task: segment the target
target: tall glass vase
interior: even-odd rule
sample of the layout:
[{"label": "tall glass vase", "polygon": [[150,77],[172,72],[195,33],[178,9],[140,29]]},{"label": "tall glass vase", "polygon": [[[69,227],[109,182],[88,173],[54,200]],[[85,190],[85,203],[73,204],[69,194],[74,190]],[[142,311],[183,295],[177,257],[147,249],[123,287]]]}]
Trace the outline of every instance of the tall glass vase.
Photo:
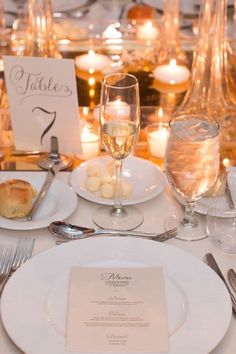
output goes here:
[{"label": "tall glass vase", "polygon": [[162,21],[160,47],[158,53],[158,58],[156,66],[153,72],[154,82],[154,87],[163,94],[163,100],[161,99],[162,104],[165,106],[171,106],[171,101],[168,97],[174,93],[176,101],[176,95],[186,91],[188,87],[189,79],[189,64],[185,53],[181,48],[179,32],[179,0],[164,0],[164,13]]},{"label": "tall glass vase", "polygon": [[206,0],[203,3],[202,16],[200,20],[200,33],[199,42],[194,54],[189,88],[182,103],[177,109],[176,114],[203,114],[218,121],[221,128],[221,160],[225,166],[230,164],[230,160],[236,159],[236,153],[234,158],[232,154],[236,147],[236,108],[233,103],[229,90],[228,74],[229,64],[229,44],[227,36],[227,0]]},{"label": "tall glass vase", "polygon": [[158,64],[169,63],[170,60],[175,59],[178,64],[183,64],[188,65],[188,61],[185,53],[181,48],[179,32],[179,0],[164,0],[164,6],[163,10],[164,10],[162,22],[161,35],[160,50],[158,54]]},{"label": "tall glass vase", "polygon": [[53,26],[53,22],[52,7],[51,0],[28,0],[29,24],[28,32],[29,32],[28,39],[29,37],[27,54],[31,56],[46,57],[60,57],[56,42],[54,35]]}]

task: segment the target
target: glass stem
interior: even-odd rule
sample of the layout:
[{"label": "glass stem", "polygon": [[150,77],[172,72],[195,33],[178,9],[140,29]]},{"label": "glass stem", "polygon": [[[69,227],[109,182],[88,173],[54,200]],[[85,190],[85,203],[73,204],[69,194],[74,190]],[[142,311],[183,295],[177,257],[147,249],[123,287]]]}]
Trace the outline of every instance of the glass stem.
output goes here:
[{"label": "glass stem", "polygon": [[123,160],[115,160],[116,174],[115,194],[114,203],[114,211],[116,215],[119,215],[124,213],[124,211],[122,207],[121,188],[122,169],[123,165]]},{"label": "glass stem", "polygon": [[193,201],[189,202],[186,202],[184,218],[183,217],[182,223],[185,227],[192,228],[197,226],[198,224],[198,223],[195,217],[194,212],[195,206],[195,202]]}]

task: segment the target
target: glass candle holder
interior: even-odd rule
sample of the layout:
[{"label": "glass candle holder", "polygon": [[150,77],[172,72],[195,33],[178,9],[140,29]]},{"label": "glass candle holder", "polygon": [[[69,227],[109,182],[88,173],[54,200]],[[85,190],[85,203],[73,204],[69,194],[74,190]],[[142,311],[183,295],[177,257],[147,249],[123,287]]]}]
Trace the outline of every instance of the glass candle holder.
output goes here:
[{"label": "glass candle holder", "polygon": [[146,131],[148,147],[149,154],[154,157],[160,158],[164,158],[165,154],[166,146],[169,134],[169,130],[168,125],[167,123],[156,123],[150,125],[146,127]]},{"label": "glass candle holder", "polygon": [[88,160],[95,157],[99,154],[100,148],[100,137],[99,133],[96,129],[96,128],[89,125],[85,125],[82,127],[81,134],[81,141],[82,153],[76,156],[80,159],[83,160]]}]

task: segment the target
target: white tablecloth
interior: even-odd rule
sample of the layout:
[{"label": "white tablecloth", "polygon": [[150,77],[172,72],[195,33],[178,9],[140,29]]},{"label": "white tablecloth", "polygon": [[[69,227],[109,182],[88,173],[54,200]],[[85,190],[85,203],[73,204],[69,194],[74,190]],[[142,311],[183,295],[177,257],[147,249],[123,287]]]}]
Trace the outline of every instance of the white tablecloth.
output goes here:
[{"label": "white tablecloth", "polygon": [[[161,195],[147,202],[138,205],[144,216],[144,221],[139,229],[148,232],[156,232],[163,231],[163,220],[180,208],[179,204],[174,200],[167,184],[165,190]],[[194,242],[187,242],[175,239],[172,239],[166,242],[189,252],[193,255],[202,260],[206,252],[212,252],[215,257],[225,276],[228,268],[236,268],[236,255],[224,253],[213,245],[206,239]],[[60,247],[55,245],[55,239],[50,235],[48,230],[45,227],[44,229],[29,231],[16,231],[0,229],[0,243],[6,243],[16,245],[18,238],[26,236],[32,236],[36,238],[36,242],[34,250],[34,255],[51,247]],[[83,226],[94,226],[92,220],[92,214],[98,205],[79,198],[78,202],[78,206],[75,212],[66,221]],[[232,317],[230,328],[220,344],[210,354],[235,354],[236,346],[236,319]],[[5,332],[0,321],[0,354],[18,354],[22,353],[13,343]],[[63,172],[57,177],[68,182],[70,172]]]}]

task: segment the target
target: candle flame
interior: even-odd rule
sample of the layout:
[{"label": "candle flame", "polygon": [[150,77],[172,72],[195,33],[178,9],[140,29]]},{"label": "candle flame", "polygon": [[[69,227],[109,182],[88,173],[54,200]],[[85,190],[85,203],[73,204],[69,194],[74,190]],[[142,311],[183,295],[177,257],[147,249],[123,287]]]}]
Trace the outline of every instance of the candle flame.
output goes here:
[{"label": "candle flame", "polygon": [[83,115],[88,115],[89,111],[89,108],[87,107],[83,107],[82,109]]},{"label": "candle flame", "polygon": [[160,107],[158,111],[158,118],[162,119],[164,115],[162,107]]},{"label": "candle flame", "polygon": [[90,77],[88,81],[89,85],[92,86],[96,83],[94,82],[96,82],[94,77]]},{"label": "candle flame", "polygon": [[152,28],[153,26],[151,21],[148,21],[145,23],[145,27],[148,29]]},{"label": "candle flame", "polygon": [[88,55],[91,56],[95,56],[95,54],[94,50],[91,49],[88,51]]},{"label": "candle flame", "polygon": [[169,64],[171,67],[175,67],[176,65],[176,59],[171,59],[169,63]]},{"label": "candle flame", "polygon": [[82,132],[81,136],[84,138],[89,135],[90,131],[89,127],[85,125],[84,127],[83,125]]}]

